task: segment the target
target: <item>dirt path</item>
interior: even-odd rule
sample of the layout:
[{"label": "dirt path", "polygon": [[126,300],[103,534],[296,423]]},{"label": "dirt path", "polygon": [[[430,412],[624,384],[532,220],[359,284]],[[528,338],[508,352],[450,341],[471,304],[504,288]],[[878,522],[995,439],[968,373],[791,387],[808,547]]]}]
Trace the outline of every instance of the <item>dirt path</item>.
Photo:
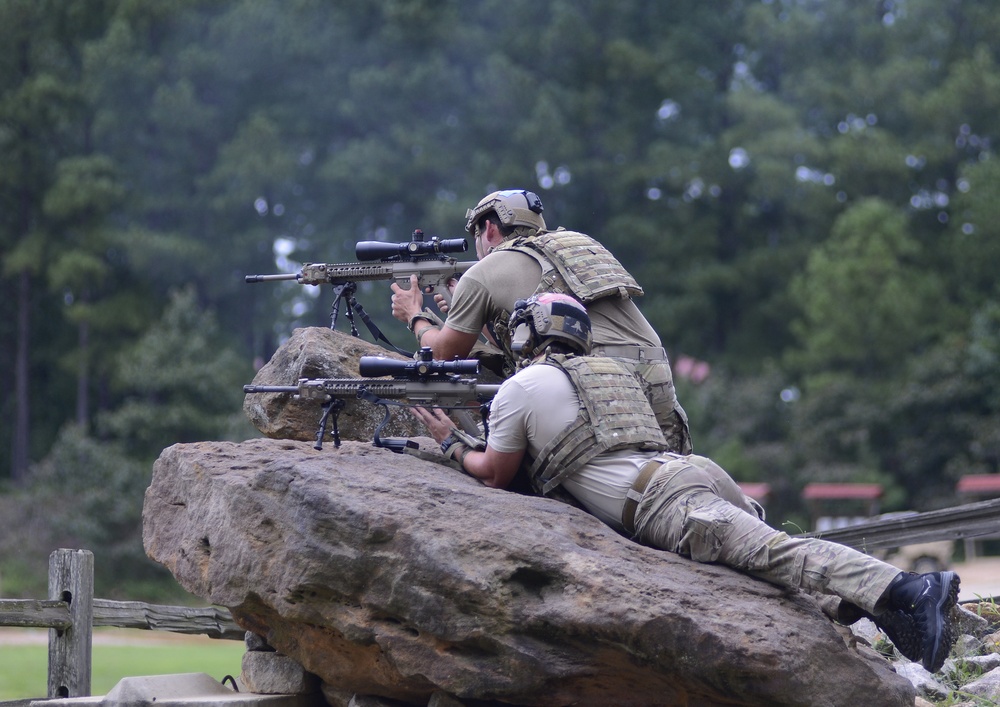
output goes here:
[{"label": "dirt path", "polygon": [[971,562],[957,563],[951,568],[958,573],[961,578],[961,583],[959,599],[961,601],[983,598],[996,597],[1000,600],[1000,557],[986,557],[977,559]]}]

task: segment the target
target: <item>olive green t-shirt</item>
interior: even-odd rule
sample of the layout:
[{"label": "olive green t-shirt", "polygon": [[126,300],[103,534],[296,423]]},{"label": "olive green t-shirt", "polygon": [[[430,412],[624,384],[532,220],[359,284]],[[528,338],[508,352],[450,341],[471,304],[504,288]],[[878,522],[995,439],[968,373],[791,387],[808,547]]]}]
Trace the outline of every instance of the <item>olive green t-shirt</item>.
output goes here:
[{"label": "olive green t-shirt", "polygon": [[[526,299],[534,293],[541,280],[541,267],[534,258],[526,254],[510,250],[500,250],[489,254],[462,275],[456,288],[446,322],[447,326],[464,333],[479,333],[487,322],[493,322],[502,309],[509,315],[518,299]],[[607,297],[586,305],[592,324],[593,345],[635,345],[659,347],[661,343],[659,337],[630,298]]]}]

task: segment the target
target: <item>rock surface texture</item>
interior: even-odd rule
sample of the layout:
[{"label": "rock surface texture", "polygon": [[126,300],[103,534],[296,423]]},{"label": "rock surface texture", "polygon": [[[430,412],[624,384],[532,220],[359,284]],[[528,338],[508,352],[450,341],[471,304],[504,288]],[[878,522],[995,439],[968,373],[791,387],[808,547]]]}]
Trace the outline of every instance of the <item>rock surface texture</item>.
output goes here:
[{"label": "rock surface texture", "polygon": [[261,439],[240,443],[210,442],[169,446],[156,462],[144,506],[144,543],[148,556],[168,567],[184,588],[209,602],[230,608],[237,622],[320,678],[328,702],[339,706],[345,697],[412,704],[618,705],[913,705],[915,689],[872,650],[845,641],[809,596],[783,590],[722,567],[701,564],[632,543],[583,512],[555,501],[489,489],[449,468],[354,441],[316,451],[309,443]]},{"label": "rock surface texture", "polygon": [[[404,361],[408,359],[362,339],[325,328],[298,328],[257,373],[253,381],[255,385],[296,385],[300,378],[359,378],[359,360],[361,356],[377,355]],[[246,396],[243,408],[249,420],[261,433],[270,438],[315,441],[322,412],[320,404],[314,401],[300,401],[285,393],[253,393]],[[362,400],[348,399],[338,418],[340,438],[344,440],[371,441],[376,428],[383,420],[384,408]],[[404,410],[391,407],[389,422],[380,434],[384,436],[408,436],[425,433],[423,426]],[[331,419],[322,443],[332,445],[333,423]]]}]

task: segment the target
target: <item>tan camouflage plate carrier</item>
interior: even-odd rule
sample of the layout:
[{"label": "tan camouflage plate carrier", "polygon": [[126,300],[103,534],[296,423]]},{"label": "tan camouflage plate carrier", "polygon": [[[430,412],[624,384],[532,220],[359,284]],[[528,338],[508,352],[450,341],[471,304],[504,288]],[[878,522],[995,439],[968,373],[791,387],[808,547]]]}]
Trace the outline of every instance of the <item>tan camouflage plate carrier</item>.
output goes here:
[{"label": "tan camouflage plate carrier", "polygon": [[570,379],[581,401],[580,412],[574,422],[544,446],[528,468],[528,476],[536,492],[547,495],[563,481],[600,453],[627,448],[662,451],[668,447],[645,395],[632,373],[620,363],[607,357],[550,355],[533,365],[550,365],[563,371]]},{"label": "tan camouflage plate carrier", "polygon": [[[542,270],[541,281],[533,294],[550,293],[570,294],[585,305],[597,300],[614,296],[622,298],[643,296],[643,290],[634,278],[606,248],[593,238],[581,233],[560,228],[554,231],[539,231],[533,235],[514,238],[499,245],[495,250],[513,250],[527,254],[538,262]],[[501,312],[488,326],[496,342],[501,343],[507,356],[512,360],[516,360],[509,348],[509,313]]]}]

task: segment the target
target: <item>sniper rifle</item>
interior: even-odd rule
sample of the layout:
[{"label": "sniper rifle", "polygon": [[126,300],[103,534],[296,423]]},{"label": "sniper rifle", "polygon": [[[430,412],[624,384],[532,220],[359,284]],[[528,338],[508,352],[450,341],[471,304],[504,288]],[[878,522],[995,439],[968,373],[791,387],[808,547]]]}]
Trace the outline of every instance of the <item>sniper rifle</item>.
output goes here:
[{"label": "sniper rifle", "polygon": [[[397,452],[420,447],[417,443],[405,438],[380,438],[380,433],[390,418],[389,405],[406,407],[419,406],[456,410],[466,432],[478,437],[479,429],[467,414],[471,403],[478,404],[485,432],[489,406],[500,385],[478,383],[479,361],[474,359],[446,361],[433,360],[430,347],[423,347],[417,360],[400,361],[379,356],[362,356],[359,361],[360,378],[301,378],[296,385],[244,385],[244,393],[285,393],[294,395],[295,399],[319,401],[323,409],[314,448],[320,451],[329,418],[332,416],[334,446],[341,446],[337,419],[348,398],[363,399],[384,407],[385,416],[374,432],[373,445]],[[408,403],[393,402],[404,398]]]},{"label": "sniper rifle", "polygon": [[358,282],[381,280],[394,280],[402,289],[409,289],[411,274],[417,274],[418,285],[425,294],[441,294],[450,305],[451,297],[447,282],[458,277],[474,265],[476,261],[459,261],[447,254],[467,251],[468,245],[465,238],[440,240],[436,235],[425,241],[423,230],[417,229],[412,232],[411,240],[398,243],[388,243],[377,241],[361,241],[356,243],[356,256],[361,263],[305,263],[298,273],[288,273],[244,276],[247,283],[294,280],[304,285],[333,284],[335,297],[331,312],[331,328],[335,330],[342,300],[347,302],[346,315],[350,323],[352,336],[359,336],[353,313],[357,312],[375,339],[388,345],[392,350],[407,356],[412,354],[393,345],[377,327],[355,297]]}]

